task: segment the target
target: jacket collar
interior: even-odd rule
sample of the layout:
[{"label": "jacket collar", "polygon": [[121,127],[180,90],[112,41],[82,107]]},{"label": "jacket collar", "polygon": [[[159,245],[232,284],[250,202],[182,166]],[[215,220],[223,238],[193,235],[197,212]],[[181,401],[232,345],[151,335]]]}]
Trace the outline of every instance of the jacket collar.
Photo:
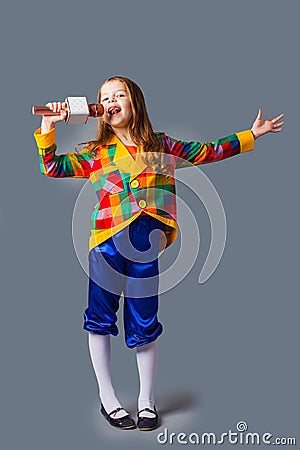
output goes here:
[{"label": "jacket collar", "polygon": [[109,142],[109,145],[116,145],[116,149],[115,154],[113,160],[116,165],[121,172],[130,173],[130,180],[131,180],[141,173],[147,166],[144,162],[142,158],[141,152],[139,148],[137,150],[136,159],[133,158],[130,153],[127,149],[125,145],[121,142],[117,136],[113,136]]}]

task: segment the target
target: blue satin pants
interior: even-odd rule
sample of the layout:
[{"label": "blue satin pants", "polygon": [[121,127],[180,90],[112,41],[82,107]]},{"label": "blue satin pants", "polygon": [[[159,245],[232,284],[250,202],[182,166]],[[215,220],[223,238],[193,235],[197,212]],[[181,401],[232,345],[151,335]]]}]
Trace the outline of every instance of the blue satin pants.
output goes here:
[{"label": "blue satin pants", "polygon": [[144,345],[155,340],[162,332],[163,328],[157,317],[158,307],[158,296],[159,274],[158,263],[159,243],[165,226],[162,222],[150,216],[140,214],[129,226],[94,248],[89,253],[89,279],[88,306],[84,313],[84,329],[101,335],[111,334],[116,336],[119,332],[116,323],[120,297],[124,292],[124,307],[123,314],[126,345],[130,348]]}]

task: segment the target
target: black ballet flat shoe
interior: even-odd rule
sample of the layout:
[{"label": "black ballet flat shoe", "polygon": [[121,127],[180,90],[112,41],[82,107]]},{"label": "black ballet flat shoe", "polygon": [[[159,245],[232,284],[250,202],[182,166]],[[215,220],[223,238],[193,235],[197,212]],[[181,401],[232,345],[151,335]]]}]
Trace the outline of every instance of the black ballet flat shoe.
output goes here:
[{"label": "black ballet flat shoe", "polygon": [[126,414],[125,416],[118,418],[112,418],[111,415],[123,409],[123,408],[119,407],[115,409],[108,414],[105,410],[102,404],[101,405],[101,412],[109,423],[113,426],[117,428],[125,430],[128,429],[132,429],[136,428],[136,425],[130,414]]},{"label": "black ballet flat shoe", "polygon": [[[139,411],[138,411],[137,415],[138,419],[137,424],[138,429],[142,431],[148,431],[156,429],[159,425],[159,418],[155,407],[155,405],[153,410],[149,408],[145,408]],[[144,417],[139,415],[144,411],[147,411],[152,413],[156,416],[152,417]]]}]

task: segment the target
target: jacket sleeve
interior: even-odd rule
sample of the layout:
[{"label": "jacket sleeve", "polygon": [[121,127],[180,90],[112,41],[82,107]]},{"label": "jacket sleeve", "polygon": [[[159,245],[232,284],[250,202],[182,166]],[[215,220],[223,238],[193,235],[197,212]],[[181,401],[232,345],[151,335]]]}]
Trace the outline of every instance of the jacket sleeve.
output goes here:
[{"label": "jacket sleeve", "polygon": [[46,133],[42,134],[40,128],[35,131],[34,135],[38,148],[40,168],[41,173],[47,176],[60,178],[65,177],[84,178],[88,178],[91,171],[91,166],[92,160],[91,160],[89,148],[85,147],[81,152],[70,152],[66,154],[58,155],[55,154],[57,147],[55,142],[56,142],[55,128]]},{"label": "jacket sleeve", "polygon": [[168,149],[171,154],[177,158],[176,164],[176,168],[187,166],[191,164],[196,165],[214,162],[228,158],[254,149],[254,138],[251,130],[245,130],[247,131],[238,132],[229,136],[216,140],[210,143],[206,142],[202,143],[198,142],[186,142],[174,139],[164,134],[163,141],[163,145]]}]

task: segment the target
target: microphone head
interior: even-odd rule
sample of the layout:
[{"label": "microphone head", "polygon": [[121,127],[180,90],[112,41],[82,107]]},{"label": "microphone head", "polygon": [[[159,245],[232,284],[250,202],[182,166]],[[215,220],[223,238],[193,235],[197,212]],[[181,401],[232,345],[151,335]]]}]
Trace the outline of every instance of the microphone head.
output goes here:
[{"label": "microphone head", "polygon": [[104,112],[104,108],[102,104],[100,103],[96,103],[92,104],[89,104],[89,112],[91,117],[100,117],[102,116]]}]

